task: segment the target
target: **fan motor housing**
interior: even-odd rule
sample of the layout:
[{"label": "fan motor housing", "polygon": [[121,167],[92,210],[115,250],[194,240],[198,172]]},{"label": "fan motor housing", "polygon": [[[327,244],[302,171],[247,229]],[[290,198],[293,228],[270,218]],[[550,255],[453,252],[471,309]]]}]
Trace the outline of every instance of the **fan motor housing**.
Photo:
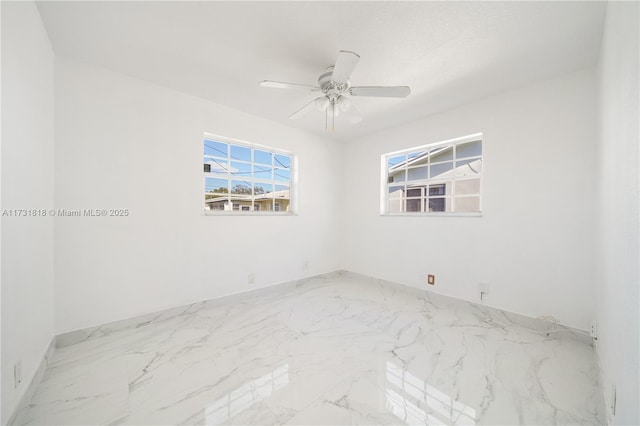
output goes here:
[{"label": "fan motor housing", "polygon": [[323,93],[328,93],[332,92],[338,94],[345,92],[349,87],[349,81],[342,83],[338,84],[332,80],[334,66],[329,66],[324,73],[321,74],[318,78],[318,84],[321,89]]}]

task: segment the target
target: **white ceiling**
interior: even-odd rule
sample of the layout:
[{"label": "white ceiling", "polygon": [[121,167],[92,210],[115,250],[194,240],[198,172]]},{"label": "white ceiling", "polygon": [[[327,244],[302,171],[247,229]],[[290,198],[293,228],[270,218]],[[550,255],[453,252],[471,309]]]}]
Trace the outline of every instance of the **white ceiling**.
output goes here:
[{"label": "white ceiling", "polygon": [[[347,140],[529,83],[596,64],[606,4],[602,2],[147,2],[58,2],[39,2],[38,7],[57,54],[101,66],[286,124],[338,139]],[[266,79],[315,85],[319,73],[332,64],[339,50],[352,50],[361,55],[361,61],[351,77],[352,85],[410,85],[413,93],[406,99],[353,98],[353,104],[364,114],[364,120],[354,126],[338,119],[335,133],[324,131],[324,114],[314,111],[299,121],[288,120],[289,115],[318,94],[310,92],[288,91],[259,87],[257,82]]]}]

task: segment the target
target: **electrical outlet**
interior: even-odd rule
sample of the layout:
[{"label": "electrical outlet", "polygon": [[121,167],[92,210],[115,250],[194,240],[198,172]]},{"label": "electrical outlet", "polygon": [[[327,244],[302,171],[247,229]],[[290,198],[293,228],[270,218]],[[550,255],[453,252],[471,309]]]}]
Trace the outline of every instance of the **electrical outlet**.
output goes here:
[{"label": "electrical outlet", "polygon": [[479,298],[482,303],[486,297],[490,292],[490,287],[489,283],[479,283]]},{"label": "electrical outlet", "polygon": [[22,381],[22,366],[21,361],[19,361],[14,364],[14,387],[17,388]]},{"label": "electrical outlet", "polygon": [[597,323],[596,321],[592,321],[590,325],[590,335],[592,338],[597,340]]},{"label": "electrical outlet", "polygon": [[428,274],[427,279],[427,284],[431,285],[435,285],[435,275]]},{"label": "electrical outlet", "polygon": [[248,276],[248,284],[251,285],[255,284],[255,273],[250,273]]}]

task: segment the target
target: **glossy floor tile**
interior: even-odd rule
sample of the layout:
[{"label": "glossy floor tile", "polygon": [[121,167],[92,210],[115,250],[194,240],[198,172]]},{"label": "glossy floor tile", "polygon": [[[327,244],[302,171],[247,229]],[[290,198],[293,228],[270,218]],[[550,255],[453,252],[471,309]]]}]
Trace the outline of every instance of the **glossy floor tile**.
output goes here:
[{"label": "glossy floor tile", "polygon": [[224,303],[208,302],[192,305],[178,315],[161,316],[141,327],[130,327],[57,350],[29,407],[19,416],[23,424],[121,424],[140,425],[183,424],[438,424],[454,425],[495,424],[601,424],[603,419],[593,348],[585,337],[566,329],[546,334],[547,324],[456,300],[374,280],[348,275],[335,278],[321,278]]}]

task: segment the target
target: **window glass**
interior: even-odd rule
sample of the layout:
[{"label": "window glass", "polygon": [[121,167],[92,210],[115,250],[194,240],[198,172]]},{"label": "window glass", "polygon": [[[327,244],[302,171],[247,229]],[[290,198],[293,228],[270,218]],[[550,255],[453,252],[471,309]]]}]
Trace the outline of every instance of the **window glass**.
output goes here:
[{"label": "window glass", "polygon": [[419,198],[415,199],[407,199],[406,202],[406,211],[409,212],[420,212],[421,210],[421,200],[422,199]]},{"label": "window glass", "polygon": [[456,146],[456,158],[462,158],[473,157],[482,155],[482,148],[481,141],[476,141],[462,144]]},{"label": "window glass", "polygon": [[398,170],[391,173],[390,172],[389,178],[391,183],[404,182],[406,177],[406,170]]},{"label": "window glass", "polygon": [[266,151],[258,150],[254,150],[254,162],[257,164],[269,165],[270,167],[272,164],[272,153]]},{"label": "window glass", "polygon": [[466,159],[468,160],[457,161],[456,164],[456,172],[455,170],[456,175],[461,177],[466,176],[477,176],[481,173],[482,163],[482,159]]},{"label": "window glass", "polygon": [[291,190],[292,184],[294,156],[266,148],[255,148],[250,145],[224,142],[205,138],[203,148],[205,202],[204,205],[205,211],[224,211],[228,212],[267,211],[292,212]]},{"label": "window glass", "polygon": [[275,181],[286,182],[290,182],[291,179],[289,170],[281,169],[274,169],[274,179]]},{"label": "window glass", "polygon": [[464,179],[462,180],[457,180],[455,183],[455,189],[456,195],[460,195],[479,194],[480,192],[480,179]]},{"label": "window glass", "polygon": [[231,194],[236,194],[249,195],[249,197],[252,193],[252,186],[251,182],[247,181],[240,181],[232,180],[231,183]]},{"label": "window glass", "polygon": [[448,143],[444,142],[422,147],[407,149],[405,152],[383,155],[383,162],[386,174],[382,194],[385,199],[382,205],[383,213],[480,212],[481,206],[482,144],[482,135],[473,135]]},{"label": "window glass", "polygon": [[390,199],[401,198],[403,197],[404,187],[403,185],[394,185],[388,187],[388,198]]},{"label": "window glass", "polygon": [[287,169],[291,167],[291,160],[290,156],[283,155],[279,154],[275,154],[274,157],[274,166],[280,168],[280,167],[284,168],[288,168]]},{"label": "window glass", "polygon": [[203,161],[204,163],[204,171],[206,172],[220,174],[226,174],[228,171],[228,163],[226,159],[221,159],[210,157],[205,156]]},{"label": "window glass", "polygon": [[243,163],[231,161],[230,166],[230,171],[232,175],[236,176],[251,177],[251,164],[247,163]]},{"label": "window glass", "polygon": [[391,213],[399,213],[403,212],[403,199],[401,198],[397,198],[395,199],[389,199],[388,202],[388,212]]},{"label": "window glass", "polygon": [[434,185],[430,185],[429,188],[429,196],[434,196],[445,195],[446,193],[446,184],[438,184]]},{"label": "window glass", "polygon": [[408,188],[406,192],[406,196],[409,197],[421,197],[423,194],[423,188],[419,187],[420,188]]},{"label": "window glass", "polygon": [[224,194],[228,193],[228,182],[226,179],[210,178],[206,178],[205,183],[205,189],[207,193]]},{"label": "window glass", "polygon": [[226,159],[228,158],[228,148],[229,148],[228,144],[220,142],[208,140],[204,140],[204,154],[210,156]]},{"label": "window glass", "polygon": [[269,194],[273,192],[273,184],[267,184],[259,182],[260,183],[255,183],[254,190],[256,195],[262,195]]},{"label": "window glass", "polygon": [[428,207],[428,211],[433,212],[442,212],[446,211],[446,199],[443,197],[437,197],[435,198],[429,198]]},{"label": "window glass", "polygon": [[421,180],[427,179],[428,177],[428,169],[427,165],[422,167],[414,168],[410,168],[408,171],[408,181]]},{"label": "window glass", "polygon": [[269,180],[273,179],[273,170],[270,166],[254,165],[253,168],[253,177],[257,179],[260,179]]},{"label": "window glass", "polygon": [[392,167],[400,164],[406,161],[407,156],[405,155],[400,155],[402,156],[397,156],[389,158],[387,164],[388,168],[392,168]]},{"label": "window glass", "polygon": [[447,162],[443,163],[437,164],[432,164],[430,171],[431,171],[430,176],[432,178],[439,178],[441,179],[450,176],[453,169],[453,162]]},{"label": "window glass", "polygon": [[455,205],[456,211],[463,212],[476,212],[480,210],[480,196],[473,196],[469,197],[455,197]]},{"label": "window glass", "polygon": [[251,158],[251,149],[247,147],[235,145],[230,145],[230,155],[231,159],[236,160],[246,161],[248,162],[252,161]]},{"label": "window glass", "polygon": [[453,160],[453,146],[446,146],[442,147],[437,147],[430,150],[430,159],[431,163],[434,163]]}]

